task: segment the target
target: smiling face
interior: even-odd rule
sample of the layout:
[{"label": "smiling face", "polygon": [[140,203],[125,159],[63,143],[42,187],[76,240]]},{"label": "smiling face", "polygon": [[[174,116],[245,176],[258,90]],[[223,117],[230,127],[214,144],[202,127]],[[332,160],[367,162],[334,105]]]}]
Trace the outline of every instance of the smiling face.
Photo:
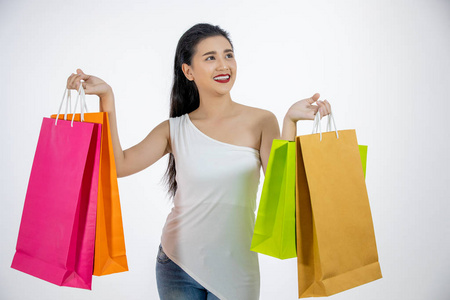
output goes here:
[{"label": "smiling face", "polygon": [[222,36],[214,36],[205,39],[199,42],[196,47],[196,51],[193,56],[191,61],[191,65],[183,64],[182,67],[184,73],[188,80],[194,81],[201,96],[218,96],[225,95],[229,93],[235,81],[237,68],[232,47],[228,40]]}]

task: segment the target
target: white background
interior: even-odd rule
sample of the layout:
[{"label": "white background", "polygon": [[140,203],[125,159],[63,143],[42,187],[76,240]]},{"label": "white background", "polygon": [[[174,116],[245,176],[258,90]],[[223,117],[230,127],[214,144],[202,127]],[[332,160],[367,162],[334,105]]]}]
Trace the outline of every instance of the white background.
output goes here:
[{"label": "white background", "polygon": [[[119,180],[125,234],[130,272],[94,278],[92,291],[59,287],[9,268],[13,256],[30,172],[42,118],[56,112],[68,76],[80,66],[86,73],[98,76],[110,84],[115,92],[119,132],[123,147],[128,148],[141,140],[155,126],[168,117],[169,97],[175,47],[180,36],[195,23],[207,22],[219,25],[231,33],[238,64],[238,78],[232,93],[234,101],[274,111],[281,124],[285,112],[292,103],[318,92],[331,102],[339,129],[356,128],[359,144],[368,144],[367,184],[373,217],[383,279],[336,295],[331,299],[450,299],[450,264],[449,143],[449,134],[450,2],[442,0],[404,1],[373,0],[369,1],[153,1],[0,1],[1,178],[0,245],[0,299],[157,299],[154,266],[161,230],[170,208],[170,202],[160,181],[166,166],[166,157],[141,173]],[[297,299],[296,259],[282,261],[261,255],[261,299]],[[309,133],[312,123],[307,121],[299,123],[299,134]],[[98,101],[95,96],[88,96],[90,111],[96,111]]]}]

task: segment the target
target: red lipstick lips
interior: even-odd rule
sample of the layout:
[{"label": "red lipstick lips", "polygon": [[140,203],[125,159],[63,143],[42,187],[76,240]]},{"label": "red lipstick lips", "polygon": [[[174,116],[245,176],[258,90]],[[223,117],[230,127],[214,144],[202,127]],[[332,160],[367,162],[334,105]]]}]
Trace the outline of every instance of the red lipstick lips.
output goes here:
[{"label": "red lipstick lips", "polygon": [[217,82],[222,83],[226,83],[230,81],[231,76],[228,74],[222,74],[215,76],[213,79]]}]

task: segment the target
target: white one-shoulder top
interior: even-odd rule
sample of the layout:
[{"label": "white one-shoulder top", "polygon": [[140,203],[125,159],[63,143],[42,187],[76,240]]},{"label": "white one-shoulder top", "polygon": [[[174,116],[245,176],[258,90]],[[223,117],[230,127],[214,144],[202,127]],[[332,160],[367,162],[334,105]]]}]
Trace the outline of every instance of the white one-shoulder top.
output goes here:
[{"label": "white one-shoulder top", "polygon": [[167,218],[162,234],[161,244],[167,256],[204,287],[222,300],[259,300],[260,279],[257,253],[250,251],[255,219],[256,199],[261,167],[259,153],[256,149],[224,143],[211,138],[199,130],[190,120],[188,114],[178,117],[169,119],[171,144],[176,166],[177,191],[173,202],[174,206]]}]

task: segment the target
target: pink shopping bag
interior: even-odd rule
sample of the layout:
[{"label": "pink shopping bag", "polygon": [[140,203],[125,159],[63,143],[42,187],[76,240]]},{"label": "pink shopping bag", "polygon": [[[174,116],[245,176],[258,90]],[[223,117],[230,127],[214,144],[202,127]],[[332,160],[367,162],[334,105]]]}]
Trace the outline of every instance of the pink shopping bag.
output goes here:
[{"label": "pink shopping bag", "polygon": [[65,286],[91,289],[93,267],[98,179],[100,147],[101,143],[101,124],[81,122],[74,122],[72,127],[70,121],[59,120],[56,125],[54,119],[44,118],[41,129],[30,177],[21,221],[15,255],[11,267],[60,286]]}]

